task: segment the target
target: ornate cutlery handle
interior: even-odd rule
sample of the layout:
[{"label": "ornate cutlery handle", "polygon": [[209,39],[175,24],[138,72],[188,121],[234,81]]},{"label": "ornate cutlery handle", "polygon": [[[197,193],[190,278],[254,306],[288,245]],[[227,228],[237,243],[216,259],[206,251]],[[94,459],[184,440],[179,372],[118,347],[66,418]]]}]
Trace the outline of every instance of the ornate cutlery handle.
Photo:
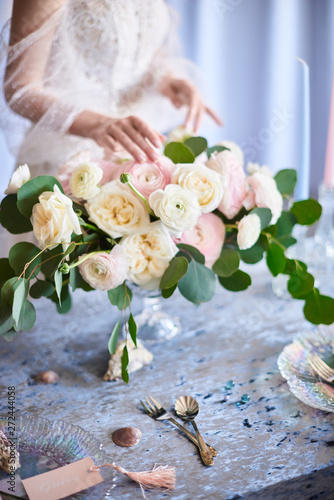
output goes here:
[{"label": "ornate cutlery handle", "polygon": [[194,420],[192,418],[191,421],[194,428],[198,442],[200,454],[202,459],[203,463],[208,466],[212,466],[214,462],[213,457],[210,452],[200,433]]},{"label": "ornate cutlery handle", "polygon": [[[167,419],[172,422],[175,425],[183,432],[184,432],[191,441],[198,447],[199,447],[199,443],[195,436],[183,426],[177,422],[174,418],[170,417]],[[218,453],[216,449],[211,446],[206,443],[205,443],[210,452],[213,457],[218,455]]]}]

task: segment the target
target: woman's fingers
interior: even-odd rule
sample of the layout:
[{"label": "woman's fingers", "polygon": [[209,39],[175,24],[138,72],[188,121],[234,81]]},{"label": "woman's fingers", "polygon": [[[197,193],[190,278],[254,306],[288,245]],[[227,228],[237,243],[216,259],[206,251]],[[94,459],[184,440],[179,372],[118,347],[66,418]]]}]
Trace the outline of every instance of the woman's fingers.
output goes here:
[{"label": "woman's fingers", "polygon": [[214,111],[210,108],[206,106],[205,107],[205,111],[218,125],[222,126],[225,124],[222,121]]}]

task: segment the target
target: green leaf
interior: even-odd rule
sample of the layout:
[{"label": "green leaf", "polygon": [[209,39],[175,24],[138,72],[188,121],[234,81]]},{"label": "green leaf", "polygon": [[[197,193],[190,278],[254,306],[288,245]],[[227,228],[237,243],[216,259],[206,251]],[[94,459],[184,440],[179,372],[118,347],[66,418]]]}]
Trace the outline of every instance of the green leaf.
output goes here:
[{"label": "green leaf", "polygon": [[8,342],[12,342],[21,332],[16,332],[13,328],[2,334],[3,338]]},{"label": "green leaf", "polygon": [[111,304],[117,306],[119,310],[123,310],[127,308],[130,304],[132,299],[132,293],[130,288],[125,283],[115,288],[110,290],[107,292],[109,300]]},{"label": "green leaf", "polygon": [[39,202],[38,197],[44,192],[49,191],[53,192],[55,183],[58,186],[62,193],[63,193],[62,187],[58,180],[54,177],[50,176],[39,176],[25,183],[18,191],[17,195],[18,199],[17,204],[19,210],[26,218],[30,219],[32,214],[32,210],[34,205]]},{"label": "green leaf", "polygon": [[51,250],[47,250],[43,252],[41,256],[42,258],[42,262],[41,269],[46,278],[53,280],[53,276],[59,265],[62,260],[63,251],[61,246],[57,246]]},{"label": "green leaf", "polygon": [[295,216],[290,212],[284,211],[282,211],[281,215],[276,224],[277,232],[276,230],[276,235],[279,237],[291,234],[294,227],[297,221]]},{"label": "green leaf", "polygon": [[54,276],[55,286],[56,293],[59,301],[59,305],[61,306],[61,295],[63,279],[62,276],[63,276],[61,272],[57,269],[55,272]]},{"label": "green leaf", "polygon": [[34,325],[36,320],[36,312],[34,307],[32,303],[27,300],[26,300],[23,306],[23,307],[18,325],[14,327],[17,332],[26,331],[30,330]]},{"label": "green leaf", "polygon": [[261,231],[269,225],[272,218],[272,213],[270,209],[266,208],[256,208],[252,210],[251,210],[250,214],[256,214],[260,218],[261,226]]},{"label": "green leaf", "polygon": [[3,335],[14,327],[14,320],[12,314],[12,308],[7,304],[2,304],[0,307],[0,334]]},{"label": "green leaf", "polygon": [[277,173],[274,178],[276,182],[277,188],[282,195],[292,196],[296,185],[297,179],[297,175],[296,170],[292,169],[285,169],[278,172]]},{"label": "green leaf", "polygon": [[251,284],[251,277],[246,273],[238,269],[234,274],[228,277],[219,277],[219,281],[223,287],[230,291],[235,292],[246,290]]},{"label": "green leaf", "polygon": [[29,278],[33,272],[37,275],[40,270],[40,266],[42,262],[41,250],[32,243],[26,242],[19,242],[12,247],[9,252],[9,261],[10,265],[14,270],[17,275],[23,273],[25,266],[28,262],[32,261],[30,265],[26,268],[25,273],[25,277]]},{"label": "green leaf", "polygon": [[313,293],[306,299],[304,309],[303,309],[305,317],[307,320],[314,324],[320,324],[331,325],[334,321],[334,299],[331,297],[320,295],[318,290],[316,288]]},{"label": "green leaf", "polygon": [[66,285],[62,287],[60,296],[61,300],[62,301],[58,302],[58,298],[56,295],[54,301],[56,304],[57,310],[59,314],[65,314],[70,311],[72,304],[71,294],[70,293],[68,284],[66,284]]},{"label": "green leaf", "polygon": [[108,349],[110,354],[115,354],[117,346],[118,337],[120,332],[121,322],[121,320],[119,320],[115,325],[111,334],[108,344]]},{"label": "green leaf", "polygon": [[289,279],[287,284],[287,288],[292,297],[299,299],[305,299],[313,289],[314,285],[314,279],[312,275],[306,272],[300,270],[296,270],[296,272],[292,273]]},{"label": "green leaf", "polygon": [[50,282],[41,280],[38,279],[31,287],[29,291],[30,296],[35,299],[37,299],[43,296],[44,297],[49,297],[55,292],[55,288],[54,287]]},{"label": "green leaf", "polygon": [[12,314],[14,322],[14,326],[15,330],[21,330],[20,325],[20,318],[24,308],[25,302],[27,298],[29,286],[29,280],[22,279],[19,284],[16,288],[14,292],[13,301]]},{"label": "green leaf", "polygon": [[199,136],[195,137],[190,137],[186,139],[183,143],[184,144],[189,148],[194,155],[196,157],[200,155],[207,147],[207,140],[202,137]]},{"label": "green leaf", "polygon": [[87,292],[90,291],[94,290],[83,278],[79,271],[78,267],[75,267],[70,269],[69,277],[70,283],[72,290],[73,291],[79,288],[82,289]]},{"label": "green leaf", "polygon": [[239,267],[240,261],[240,257],[237,251],[228,248],[224,248],[221,253],[220,256],[213,265],[212,269],[218,276],[225,277],[232,276],[230,275],[234,274]]},{"label": "green leaf", "polygon": [[207,155],[208,159],[215,153],[218,153],[223,151],[226,150],[230,151],[230,149],[226,147],[220,145],[216,145],[216,146],[211,147],[206,150]]},{"label": "green leaf", "polygon": [[131,312],[129,318],[128,323],[128,327],[131,339],[137,348],[137,325]]},{"label": "green leaf", "polygon": [[23,280],[23,278],[13,277],[6,281],[3,285],[1,291],[1,301],[4,303],[13,304],[14,293],[16,289],[21,283]]},{"label": "green leaf", "polygon": [[121,356],[122,374],[122,378],[125,383],[128,383],[129,381],[129,375],[127,370],[129,363],[129,358],[127,346],[125,345],[123,349],[122,358]]},{"label": "green leaf", "polygon": [[273,276],[276,276],[284,271],[286,258],[284,252],[284,251],[281,247],[274,243],[269,243],[267,251],[267,255],[266,262],[267,260],[267,265]]},{"label": "green leaf", "polygon": [[297,240],[293,237],[289,235],[286,235],[276,238],[285,248],[289,248],[291,246],[295,245],[297,242]]},{"label": "green leaf", "polygon": [[310,198],[310,199],[295,202],[289,211],[296,217],[298,224],[303,225],[311,225],[315,222],[320,218],[322,212],[322,208],[320,204],[315,200]]},{"label": "green leaf", "polygon": [[185,298],[194,303],[197,304],[204,302],[208,302],[214,296],[216,287],[216,280],[214,272],[210,269],[194,260],[192,260],[189,265],[187,274],[180,279],[178,286],[180,292]]},{"label": "green leaf", "polygon": [[180,250],[176,256],[177,257],[184,256],[189,262],[193,259],[198,262],[202,264],[206,263],[205,262],[205,258],[203,254],[196,248],[190,245],[179,243],[181,244],[177,244],[177,246]]},{"label": "green leaf", "polygon": [[259,241],[256,243],[250,248],[246,250],[239,250],[239,252],[241,259],[245,262],[249,264],[254,264],[262,260],[264,252],[264,249],[262,244]]},{"label": "green leaf", "polygon": [[7,196],[2,200],[0,208],[0,222],[2,226],[6,229],[12,234],[19,234],[27,232],[32,231],[33,228],[30,220],[22,215],[17,206],[17,194],[12,194]]},{"label": "green leaf", "polygon": [[164,154],[172,160],[175,164],[180,163],[194,163],[195,157],[191,150],[184,144],[180,142],[169,142],[165,147]]},{"label": "green leaf", "polygon": [[188,260],[183,256],[175,257],[173,258],[168,267],[165,271],[162,277],[159,285],[161,289],[167,289],[171,288],[176,285],[181,278],[187,273],[188,267]]},{"label": "green leaf", "polygon": [[172,296],[177,287],[177,284],[175,284],[175,285],[167,289],[163,289],[161,290],[161,294],[163,298],[167,299]]},{"label": "green leaf", "polygon": [[9,260],[8,258],[0,258],[0,283],[3,283],[9,279],[15,276],[15,274],[13,270],[10,265]]},{"label": "green leaf", "polygon": [[76,245],[73,241],[68,247],[66,251],[64,253],[62,257],[63,259],[69,255],[75,250],[76,246]]}]

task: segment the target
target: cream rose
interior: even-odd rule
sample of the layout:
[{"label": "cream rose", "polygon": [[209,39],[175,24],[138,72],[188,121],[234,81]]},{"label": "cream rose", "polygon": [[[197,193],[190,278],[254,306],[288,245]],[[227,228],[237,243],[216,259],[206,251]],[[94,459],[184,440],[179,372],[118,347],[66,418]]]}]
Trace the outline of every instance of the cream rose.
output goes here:
[{"label": "cream rose", "polygon": [[103,291],[107,291],[120,285],[127,279],[128,265],[127,259],[123,247],[116,245],[110,253],[102,252],[94,253],[90,256],[84,255],[80,258],[84,261],[79,265],[79,270],[84,280],[95,289]]},{"label": "cream rose", "polygon": [[158,289],[161,278],[172,259],[178,250],[166,228],[159,220],[149,225],[146,231],[124,237],[120,243],[124,250],[129,264],[129,270],[128,274],[129,280],[145,289],[152,290]]},{"label": "cream rose", "polygon": [[244,155],[242,150],[239,146],[239,145],[232,141],[227,140],[224,140],[219,142],[218,141],[217,145],[223,146],[229,149],[232,154],[235,158],[238,163],[243,167],[244,163]]},{"label": "cream rose", "polygon": [[149,216],[141,200],[131,191],[129,187],[123,184],[119,180],[114,180],[102,186],[99,194],[90,200],[85,204],[90,220],[96,224],[101,229],[114,238],[120,237],[137,232],[143,231],[150,221]]},{"label": "cream rose", "polygon": [[29,168],[27,164],[22,164],[24,165],[19,166],[14,172],[9,182],[7,189],[5,190],[5,194],[7,195],[12,194],[16,194],[17,193],[19,188],[28,181],[30,180],[31,176],[31,174]]},{"label": "cream rose", "polygon": [[75,168],[70,178],[69,183],[71,191],[74,197],[80,199],[88,200],[92,198],[98,194],[101,188],[97,187],[103,176],[103,170],[94,163],[92,162],[87,162],[79,165]]},{"label": "cream rose", "polygon": [[257,172],[248,178],[249,183],[254,192],[254,200],[257,207],[265,208],[269,208],[271,210],[272,214],[271,224],[275,224],[280,216],[283,208],[283,199],[281,193],[278,191],[275,179],[267,175],[260,172]]},{"label": "cream rose", "polygon": [[180,236],[184,230],[191,229],[196,223],[198,218],[201,214],[200,206],[196,195],[190,191],[177,185],[171,184],[166,187],[164,191],[158,190],[151,194],[149,198],[149,203],[156,216],[160,218],[163,223],[173,235]]},{"label": "cream rose", "polygon": [[39,203],[34,204],[31,218],[31,222],[33,227],[33,232],[39,243],[40,248],[44,248],[47,244],[55,246],[62,243],[65,249],[70,242],[72,233],[81,234],[81,230],[78,218],[73,209],[72,202],[68,197],[61,192],[56,184],[53,192],[49,191],[43,192],[39,197]]},{"label": "cream rose", "polygon": [[194,193],[197,197],[202,213],[207,213],[211,212],[217,208],[224,194],[224,184],[222,176],[221,176],[214,171],[199,163],[194,163],[192,164],[178,164],[175,169],[172,175],[172,182]]},{"label": "cream rose", "polygon": [[257,241],[260,235],[261,231],[261,223],[260,219],[258,215],[254,213],[243,217],[239,222],[238,227],[237,242],[240,250],[245,250],[252,247]]}]

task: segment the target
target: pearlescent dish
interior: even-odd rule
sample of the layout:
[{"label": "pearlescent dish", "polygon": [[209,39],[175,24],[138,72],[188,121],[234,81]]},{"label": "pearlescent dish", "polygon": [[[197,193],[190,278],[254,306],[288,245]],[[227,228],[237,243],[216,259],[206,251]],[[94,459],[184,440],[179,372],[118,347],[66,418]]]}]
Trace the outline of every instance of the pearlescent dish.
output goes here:
[{"label": "pearlescent dish", "polygon": [[[16,447],[20,454],[21,467],[18,472],[22,479],[53,470],[59,467],[90,456],[96,465],[108,463],[107,456],[100,442],[84,429],[61,420],[51,421],[45,418],[32,416],[22,417],[15,416],[15,422],[8,423],[8,418],[0,418],[0,429],[9,437],[8,429],[15,427]],[[66,498],[70,500],[101,500],[105,498],[111,498],[110,492],[114,485],[113,481],[114,471],[111,467],[101,468],[100,473],[105,481],[93,487]],[[8,476],[0,469],[0,480]]]},{"label": "pearlescent dish", "polygon": [[334,384],[328,384],[322,381],[320,377],[312,368],[307,360],[308,356],[316,354],[332,367],[334,360],[334,327],[323,327],[318,330],[297,338],[293,343],[286,346],[278,358],[278,366],[283,377],[287,380],[290,390],[296,397],[309,406],[329,412],[334,412]]}]

